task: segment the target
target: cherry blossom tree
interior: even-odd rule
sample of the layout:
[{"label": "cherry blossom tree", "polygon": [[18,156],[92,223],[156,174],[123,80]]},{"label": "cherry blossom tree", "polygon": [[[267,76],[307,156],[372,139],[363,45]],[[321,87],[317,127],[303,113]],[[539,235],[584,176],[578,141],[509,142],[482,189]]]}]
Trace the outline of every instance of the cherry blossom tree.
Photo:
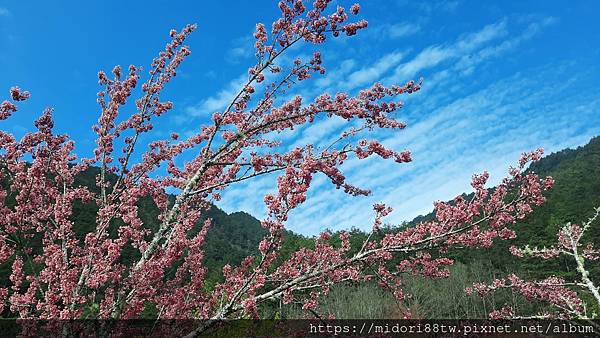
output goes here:
[{"label": "cherry blossom tree", "polygon": [[[211,123],[185,139],[174,133],[170,138],[152,141],[142,155],[137,155],[141,136],[150,132],[159,117],[173,109],[173,103],[160,99],[164,88],[176,75],[178,67],[191,52],[184,41],[196,28],[195,24],[170,33],[171,40],[153,61],[147,79],[140,85],[142,75],[140,67],[114,68],[112,74],[98,73],[100,117],[93,129],[97,135],[96,147],[91,157],[79,158],[74,155],[74,140],[53,132],[52,109],[47,109],[35,122],[36,130],[19,140],[7,132],[0,132],[0,179],[5,183],[0,191],[0,263],[11,264],[10,286],[0,289],[0,311],[9,311],[20,318],[63,319],[80,318],[94,304],[94,319],[138,318],[148,303],[156,305],[159,319],[186,318],[214,319],[259,317],[259,304],[279,298],[283,303],[300,302],[305,310],[317,313],[319,296],[327,293],[331,285],[347,281],[377,281],[401,301],[405,298],[399,273],[409,272],[433,278],[445,277],[453,261],[444,255],[451,247],[490,247],[494,241],[516,237],[510,226],[544,202],[543,191],[552,187],[552,178],[541,178],[526,169],[530,162],[540,159],[542,150],[524,154],[515,168],[491,191],[486,186],[489,174],[473,175],[473,198],[458,197],[448,203],[435,203],[436,219],[392,233],[381,233],[382,219],[393,210],[382,204],[374,205],[375,218],[369,235],[358,248],[351,248],[348,232],[340,234],[341,246],[332,245],[328,231],[315,238],[314,249],[302,248],[277,265],[289,212],[305,202],[314,175],[324,174],[334,186],[353,196],[367,195],[371,192],[348,182],[340,166],[350,160],[359,160],[375,156],[401,163],[412,161],[410,152],[389,149],[377,140],[360,138],[364,132],[383,130],[393,134],[406,127],[395,115],[403,106],[400,97],[419,91],[421,81],[388,86],[377,83],[356,93],[321,94],[311,101],[289,95],[294,86],[326,72],[319,51],[306,59],[296,58],[287,65],[282,55],[298,44],[318,46],[333,38],[351,37],[368,26],[366,20],[350,20],[359,14],[360,5],[332,8],[330,0],[316,0],[309,9],[299,0],[280,1],[281,16],[269,28],[258,23],[254,34],[257,63],[249,68],[247,80],[223,111],[212,113]],[[265,175],[277,175],[276,192],[263,197],[269,214],[261,223],[268,233],[258,246],[259,255],[247,257],[239,266],[224,266],[224,281],[210,290],[204,286],[207,269],[203,262],[203,246],[212,221],[198,221],[229,186]],[[348,127],[334,142],[323,148],[307,144],[288,150],[285,136],[305,125],[328,119],[344,119]],[[90,203],[98,207],[94,228],[80,241],[75,234],[72,218],[75,203]],[[160,210],[158,228],[146,228],[138,209],[139,200],[149,196]],[[30,96],[16,86],[10,90],[11,98],[0,105],[0,121],[17,112],[17,104]],[[74,184],[77,175],[91,167],[101,168],[96,178],[97,190]],[[128,242],[139,252],[139,259],[129,265],[118,261]],[[27,245],[37,238],[44,244],[38,253]],[[179,165],[183,154],[192,153],[194,157]],[[176,269],[172,277],[166,277],[167,269]]]}]

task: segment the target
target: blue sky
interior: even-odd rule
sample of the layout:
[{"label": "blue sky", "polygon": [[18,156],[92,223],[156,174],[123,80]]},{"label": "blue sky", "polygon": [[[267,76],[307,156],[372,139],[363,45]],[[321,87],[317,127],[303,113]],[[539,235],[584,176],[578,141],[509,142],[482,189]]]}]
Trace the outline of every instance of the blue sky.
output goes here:
[{"label": "blue sky", "polygon": [[[390,84],[424,77],[423,90],[407,99],[400,116],[409,126],[403,132],[376,134],[387,145],[398,150],[412,150],[414,163],[400,165],[379,160],[350,161],[344,166],[350,181],[373,191],[372,196],[363,198],[350,197],[333,188],[323,176],[316,179],[307,203],[290,214],[289,229],[308,235],[324,229],[369,228],[372,219],[371,204],[382,201],[396,209],[386,221],[396,223],[430,211],[434,200],[446,200],[468,189],[471,174],[487,169],[492,175],[492,182],[497,182],[521,152],[543,147],[549,152],[581,145],[600,132],[600,24],[597,18],[600,8],[598,1],[372,1],[362,1],[361,16],[369,21],[369,28],[357,36],[321,45],[327,76],[315,79],[293,92],[311,98],[321,92],[347,91],[352,93],[377,81]],[[252,63],[252,32],[256,22],[271,23],[279,13],[274,1],[185,2],[167,1],[1,1],[0,6],[0,86],[6,95],[13,84],[32,92],[32,97],[17,114],[0,126],[20,136],[32,127],[32,120],[48,105],[55,108],[57,130],[70,134],[77,142],[77,154],[88,155],[94,139],[90,127],[97,119],[99,111],[95,101],[98,70],[111,70],[115,64],[148,66],[155,53],[165,46],[169,29],[196,22],[200,26],[189,40],[192,53],[163,96],[175,103],[175,109],[158,122],[153,137],[163,137],[173,130],[185,134],[197,129],[213,112],[222,109]],[[260,218],[266,213],[261,196],[274,189],[274,177],[266,177],[227,190],[218,205],[228,212],[244,210]],[[344,124],[338,119],[285,134],[290,146],[308,142],[319,144],[331,139]],[[306,53],[304,48],[296,48],[290,56]]]}]

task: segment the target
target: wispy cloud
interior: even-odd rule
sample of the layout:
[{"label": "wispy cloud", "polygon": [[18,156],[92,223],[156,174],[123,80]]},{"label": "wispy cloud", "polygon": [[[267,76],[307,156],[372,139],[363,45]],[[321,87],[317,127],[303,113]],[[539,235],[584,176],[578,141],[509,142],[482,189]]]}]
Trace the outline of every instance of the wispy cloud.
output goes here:
[{"label": "wispy cloud", "polygon": [[236,64],[251,57],[254,52],[252,35],[250,34],[245,37],[236,39],[232,43],[233,47],[228,50],[225,55],[225,60],[230,63]]},{"label": "wispy cloud", "polygon": [[455,1],[446,0],[444,1],[435,1],[423,2],[419,2],[419,4],[423,10],[429,13],[436,11],[442,11],[451,12],[455,11],[460,4],[460,1],[455,0]]},{"label": "wispy cloud", "polygon": [[365,67],[350,74],[342,87],[347,90],[356,88],[365,85],[371,85],[390,69],[399,63],[403,57],[403,53],[399,52],[393,52],[383,56],[372,65]]},{"label": "wispy cloud", "polygon": [[454,12],[460,5],[462,1],[456,0],[437,0],[421,1],[401,0],[397,0],[396,3],[399,6],[403,8],[413,8],[419,10],[425,14],[429,15],[435,12]]},{"label": "wispy cloud", "polygon": [[418,33],[421,29],[420,25],[416,24],[402,23],[399,23],[388,26],[386,30],[390,38],[399,38],[409,36]]},{"label": "wispy cloud", "polygon": [[407,37],[411,36],[420,32],[422,28],[420,24],[415,23],[403,22],[398,23],[390,24],[382,24],[371,28],[364,33],[368,38],[379,39],[398,39]]},{"label": "wispy cloud", "polygon": [[0,17],[3,16],[8,16],[10,15],[10,11],[6,8],[4,7],[0,7]]},{"label": "wispy cloud", "polygon": [[241,47],[236,47],[234,48],[233,48],[229,51],[228,56],[229,56],[236,59],[250,55],[249,54],[249,52],[247,48]]},{"label": "wispy cloud", "polygon": [[340,136],[335,132],[343,126],[347,126],[348,122],[340,118],[330,118],[322,122],[309,126],[306,128],[302,129],[302,135],[295,140],[288,149],[304,146],[307,144],[313,144],[318,145],[329,144]]},{"label": "wispy cloud", "polygon": [[337,85],[344,77],[356,67],[357,62],[353,59],[347,59],[340,62],[340,65],[333,70],[328,72],[327,76],[318,78],[315,82],[315,89],[322,90],[326,89],[333,85]]},{"label": "wispy cloud", "polygon": [[474,33],[468,34],[458,39],[455,43],[448,46],[431,46],[426,48],[418,54],[411,60],[396,67],[394,74],[383,82],[394,82],[400,80],[405,80],[412,77],[417,76],[419,72],[425,69],[434,67],[445,61],[458,58],[475,50],[490,41],[507,35],[506,25],[506,21],[504,20],[494,24],[488,25],[479,31]]},{"label": "wispy cloud", "polygon": [[226,107],[241,88],[248,78],[246,74],[242,74],[233,80],[226,86],[216,94],[203,100],[197,104],[184,108],[186,114],[193,117],[206,116],[211,116],[213,112],[221,110]]}]

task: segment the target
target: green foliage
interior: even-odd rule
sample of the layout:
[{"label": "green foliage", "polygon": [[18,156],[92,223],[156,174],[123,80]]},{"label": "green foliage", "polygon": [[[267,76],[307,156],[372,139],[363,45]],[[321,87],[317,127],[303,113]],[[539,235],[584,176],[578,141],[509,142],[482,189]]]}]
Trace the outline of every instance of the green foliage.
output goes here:
[{"label": "green foliage", "polygon": [[[509,304],[518,311],[526,313],[542,309],[544,305],[529,301],[513,294],[509,291],[501,291],[483,299],[475,295],[467,296],[464,291],[464,287],[471,286],[473,281],[491,282],[495,278],[505,275],[505,271],[497,270],[483,262],[477,262],[469,265],[458,263],[450,267],[451,275],[446,279],[432,279],[406,274],[402,276],[403,290],[408,296],[404,302],[397,302],[392,295],[374,283],[358,284],[343,284],[332,288],[330,293],[320,299],[321,315],[326,317],[331,314],[340,319],[394,319],[403,318],[406,312],[410,311],[413,318],[432,319],[486,318],[489,312],[500,308],[505,304]],[[281,314],[286,318],[302,318],[303,313],[299,304],[285,307],[271,307],[270,311],[276,310],[275,314]],[[271,314],[265,310],[265,316]]]},{"label": "green foliage", "polygon": [[[346,283],[332,288],[329,294],[320,299],[320,311],[322,318],[328,318],[329,315],[333,315],[339,319],[370,319],[393,318],[398,311],[398,304],[391,294],[373,283],[361,284],[356,284]],[[302,318],[303,313],[300,305],[294,305],[282,310],[286,318]]]},{"label": "green foliage", "polygon": [[470,264],[456,263],[450,267],[450,277],[443,279],[431,279],[418,276],[405,275],[403,279],[404,291],[410,296],[405,304],[417,318],[440,319],[473,318],[487,318],[490,311],[500,309],[504,304],[508,304],[521,313],[535,313],[545,305],[529,301],[507,290],[502,290],[484,298],[465,294],[465,288],[472,285],[474,281],[489,283],[496,278],[505,276],[507,272],[495,268],[484,261],[476,261]]}]

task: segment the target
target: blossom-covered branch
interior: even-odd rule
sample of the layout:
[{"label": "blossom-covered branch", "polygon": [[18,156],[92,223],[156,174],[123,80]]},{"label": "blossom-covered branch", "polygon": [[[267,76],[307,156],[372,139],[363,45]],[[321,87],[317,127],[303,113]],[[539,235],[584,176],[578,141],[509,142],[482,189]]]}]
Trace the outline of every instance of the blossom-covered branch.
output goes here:
[{"label": "blossom-covered branch", "polygon": [[[226,270],[226,280],[217,291],[222,292],[217,297],[230,297],[239,293],[240,288],[247,288],[249,297],[245,302],[227,304],[213,319],[224,317],[230,313],[242,310],[256,317],[256,303],[279,297],[286,303],[291,303],[307,289],[316,289],[321,286],[323,290],[313,290],[304,304],[305,309],[316,310],[318,296],[328,292],[328,286],[347,280],[366,281],[380,276],[387,282],[385,286],[393,285],[395,294],[399,300],[404,300],[399,272],[408,272],[434,278],[446,277],[449,273],[445,268],[454,262],[442,255],[450,247],[486,247],[492,245],[494,238],[505,239],[514,238],[515,234],[509,227],[530,212],[530,206],[543,203],[542,191],[550,188],[554,182],[549,178],[539,179],[535,174],[522,172],[530,160],[538,160],[542,151],[524,154],[519,166],[511,170],[509,175],[491,194],[485,187],[487,173],[473,177],[474,197],[467,202],[461,195],[451,203],[436,203],[436,220],[393,233],[386,234],[376,241],[369,235],[353,256],[348,233],[340,233],[341,247],[337,248],[328,242],[331,235],[325,231],[316,241],[314,250],[302,249],[295,253],[272,273],[263,268],[257,275],[257,269],[237,270]],[[392,211],[389,207],[375,204],[376,217],[371,234],[378,232],[383,217]],[[401,254],[402,259],[395,265],[395,271],[389,271],[389,263],[394,258],[394,254]],[[271,243],[262,242],[263,257],[268,256]],[[268,283],[271,287],[265,292],[260,292]],[[430,252],[434,247],[438,257]],[[375,266],[376,274],[369,272]]]},{"label": "blossom-covered branch", "polygon": [[598,287],[591,279],[586,263],[594,262],[600,260],[600,250],[594,247],[592,243],[583,244],[582,239],[587,230],[595,223],[600,214],[600,208],[596,208],[595,212],[592,217],[581,226],[569,223],[563,226],[557,234],[557,245],[547,248],[528,247],[520,248],[512,246],[510,250],[512,254],[518,257],[534,257],[546,260],[557,258],[562,255],[566,256],[573,261],[579,276],[580,280],[569,282],[562,278],[554,276],[549,277],[541,281],[526,281],[515,275],[511,275],[506,278],[496,280],[491,284],[477,283],[471,288],[466,289],[468,293],[477,292],[480,296],[484,296],[499,289],[510,289],[530,300],[534,299],[545,302],[552,306],[556,311],[537,314],[533,315],[516,313],[509,305],[489,314],[491,318],[535,318],[590,319],[597,318],[598,313],[588,313],[586,304],[581,298],[579,292],[587,292],[592,295],[596,306],[600,306],[600,295]]}]

